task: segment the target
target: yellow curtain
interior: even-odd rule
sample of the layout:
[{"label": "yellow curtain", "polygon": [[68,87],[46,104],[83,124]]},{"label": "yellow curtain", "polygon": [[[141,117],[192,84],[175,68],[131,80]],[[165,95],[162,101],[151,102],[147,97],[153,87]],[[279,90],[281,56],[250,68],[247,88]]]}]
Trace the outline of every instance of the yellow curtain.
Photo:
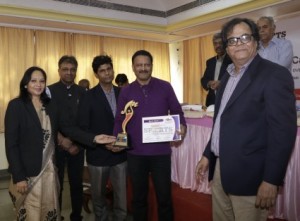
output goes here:
[{"label": "yellow curtain", "polygon": [[88,79],[90,82],[92,88],[94,86],[99,83],[97,78],[95,78],[94,73],[92,67],[92,62],[95,56],[96,56],[102,53],[102,44],[103,38],[104,37],[81,34],[73,34],[72,44],[73,54],[77,59],[79,63],[78,62],[78,67],[76,79],[77,82],[82,79]]},{"label": "yellow curtain", "polygon": [[194,104],[205,104],[206,95],[207,93],[202,87],[200,81],[204,73],[206,66],[206,60],[215,55],[212,42],[212,34],[207,36],[201,37],[184,41],[183,44],[183,82],[183,91],[184,89],[183,95],[183,99],[185,103]]},{"label": "yellow curtain", "polygon": [[[163,43],[147,41],[108,37],[94,36],[82,34],[75,34],[49,31],[20,29],[0,27],[0,37],[1,41],[0,48],[0,78],[1,82],[0,87],[0,130],[3,131],[4,127],[3,125],[4,115],[8,101],[19,94],[19,90],[17,88],[25,69],[33,65],[39,66],[47,72],[48,78],[47,84],[51,84],[59,80],[57,63],[60,57],[66,54],[73,55],[77,58],[79,64],[76,82],[83,78],[88,78],[93,86],[99,82],[94,76],[91,65],[93,58],[98,55],[105,53],[112,56],[114,65],[115,73],[126,73],[131,83],[136,78],[132,70],[131,63],[131,57],[137,50],[144,49],[149,51],[153,56],[153,76],[170,82],[169,48],[167,43]],[[185,47],[184,52],[184,101],[191,103],[202,103],[203,99],[200,91],[200,78],[204,70],[202,60],[207,60],[205,52],[201,51],[201,47],[211,46],[211,36],[207,39],[203,38],[189,40],[184,42]]]},{"label": "yellow curtain", "polygon": [[167,81],[171,81],[170,80],[169,53],[168,44],[164,43],[146,41],[126,39],[110,37],[104,37],[103,44],[103,50],[107,55],[112,56],[114,67],[115,73],[115,77],[119,73],[124,73],[128,76],[129,82],[135,81],[135,76],[132,70],[132,61],[131,59],[133,54],[137,51],[143,49],[148,51],[152,54],[153,58],[153,76],[160,78]]},{"label": "yellow curtain", "polygon": [[3,132],[4,130],[4,118],[5,112],[8,102],[19,94],[19,83],[26,69],[30,66],[35,65],[34,58],[34,31],[21,29],[13,28],[0,27],[0,37],[1,41],[0,48],[0,109],[0,131]]},{"label": "yellow curtain", "polygon": [[61,56],[72,53],[71,48],[71,34],[69,33],[46,31],[37,30],[35,33],[35,48],[36,64],[45,70],[47,74],[47,85],[57,82],[59,80],[58,69],[58,62]]},{"label": "yellow curtain", "polygon": [[144,49],[148,51],[152,54],[153,58],[153,76],[167,81],[170,82],[170,63],[169,52],[169,48],[168,44],[164,43],[156,42],[144,41]]},{"label": "yellow curtain", "polygon": [[134,53],[138,50],[142,49],[142,41],[140,40],[136,40],[120,38],[108,37],[104,37],[103,40],[103,53],[104,53],[112,57],[114,67],[115,75],[115,76],[119,73],[124,73],[127,75],[129,82],[131,82],[135,80],[135,76],[133,72],[132,71],[132,65],[131,58]]}]

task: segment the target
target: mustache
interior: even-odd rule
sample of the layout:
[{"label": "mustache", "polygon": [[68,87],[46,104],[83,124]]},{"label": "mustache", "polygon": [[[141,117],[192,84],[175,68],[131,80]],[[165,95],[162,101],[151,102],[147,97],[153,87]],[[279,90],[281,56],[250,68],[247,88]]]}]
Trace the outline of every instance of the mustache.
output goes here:
[{"label": "mustache", "polygon": [[146,70],[143,70],[139,71],[139,73],[148,73],[148,71]]}]

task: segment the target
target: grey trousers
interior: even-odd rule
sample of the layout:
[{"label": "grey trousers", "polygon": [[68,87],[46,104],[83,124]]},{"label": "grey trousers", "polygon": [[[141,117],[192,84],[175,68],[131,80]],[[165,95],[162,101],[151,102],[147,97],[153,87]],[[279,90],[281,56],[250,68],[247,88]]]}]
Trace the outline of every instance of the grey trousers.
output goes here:
[{"label": "grey trousers", "polygon": [[109,221],[109,213],[110,213],[105,196],[106,190],[106,186],[109,178],[111,182],[113,187],[113,221],[122,221],[126,220],[127,212],[126,186],[127,172],[127,162],[125,162],[118,164],[114,166],[100,167],[96,166],[88,165],[90,175],[91,185],[91,190],[93,207],[95,215],[95,221]]}]

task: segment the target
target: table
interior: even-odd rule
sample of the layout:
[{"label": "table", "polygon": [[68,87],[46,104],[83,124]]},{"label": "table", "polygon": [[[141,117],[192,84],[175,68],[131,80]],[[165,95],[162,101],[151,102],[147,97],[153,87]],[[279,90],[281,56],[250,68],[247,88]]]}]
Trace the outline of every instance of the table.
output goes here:
[{"label": "table", "polygon": [[[202,118],[186,118],[187,124],[187,133],[183,142],[178,147],[172,146],[172,181],[179,184],[183,188],[187,188],[199,192],[209,194],[211,193],[207,178],[202,184],[197,184],[195,177],[195,171],[196,165],[199,160],[210,137],[212,124],[212,118],[206,117]],[[286,173],[284,186],[280,189],[275,208],[270,212],[270,217],[286,219],[290,221],[300,221],[300,128],[298,128],[297,136],[294,149]]]}]

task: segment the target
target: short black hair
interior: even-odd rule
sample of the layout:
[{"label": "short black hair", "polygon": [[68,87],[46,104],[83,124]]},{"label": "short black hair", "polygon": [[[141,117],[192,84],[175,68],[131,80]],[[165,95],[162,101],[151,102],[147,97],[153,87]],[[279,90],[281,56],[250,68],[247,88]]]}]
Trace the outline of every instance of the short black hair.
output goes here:
[{"label": "short black hair", "polygon": [[92,66],[94,73],[97,73],[99,67],[104,64],[110,64],[113,69],[113,67],[112,58],[110,56],[106,55],[99,55],[95,57],[94,58],[92,64]]},{"label": "short black hair", "polygon": [[132,64],[134,63],[134,59],[138,56],[139,56],[143,55],[141,56],[146,56],[150,58],[151,65],[153,62],[153,58],[150,52],[149,52],[145,50],[138,50],[140,51],[136,51],[132,57]]},{"label": "short black hair", "polygon": [[260,40],[258,28],[256,24],[253,20],[246,18],[235,18],[231,20],[223,25],[221,33],[224,47],[225,49],[227,46],[227,38],[229,33],[233,31],[234,26],[241,23],[246,23],[249,27],[252,33],[253,38],[257,41],[257,45],[259,46],[259,40]]},{"label": "short black hair", "polygon": [[115,83],[117,84],[121,84],[119,83],[123,84],[129,81],[128,80],[128,79],[126,75],[127,74],[121,73],[117,75],[115,79]]},{"label": "short black hair", "polygon": [[73,64],[76,68],[77,70],[78,64],[78,63],[75,57],[71,55],[65,55],[61,57],[58,62],[58,68],[60,68],[62,63],[68,63]]},{"label": "short black hair", "polygon": [[[41,68],[36,66],[32,66],[26,70],[20,82],[20,88],[19,99],[20,97],[23,101],[27,102],[31,100],[31,94],[28,92],[27,87],[27,86],[31,79],[32,75],[34,71],[40,71],[42,74],[45,80],[45,84],[46,83],[47,77],[46,72]],[[43,104],[49,103],[50,99],[46,93],[46,89],[42,92],[41,96],[41,100]]]}]

